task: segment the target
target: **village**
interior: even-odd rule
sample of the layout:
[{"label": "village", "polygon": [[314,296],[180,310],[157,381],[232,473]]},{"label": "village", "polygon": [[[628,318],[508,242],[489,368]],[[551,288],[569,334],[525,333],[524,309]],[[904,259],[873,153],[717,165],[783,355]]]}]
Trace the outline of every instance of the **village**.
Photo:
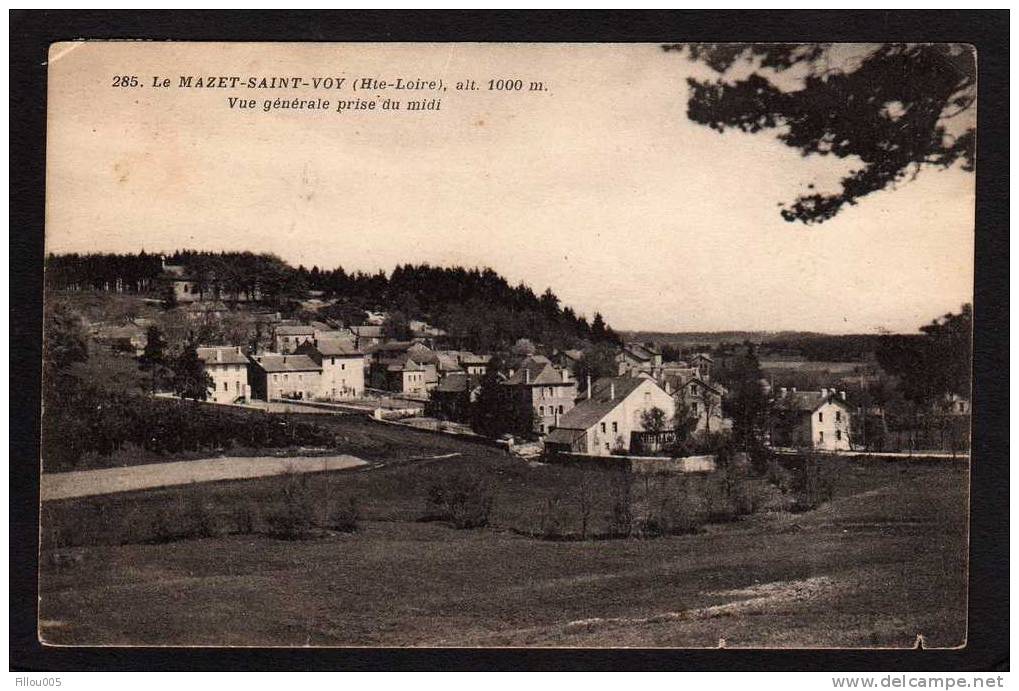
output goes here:
[{"label": "village", "polygon": [[[303,594],[283,601],[262,588],[251,636],[271,643],[500,644],[600,643],[613,637],[613,627],[563,625],[604,607],[605,593],[567,584],[573,567],[633,583],[636,610],[660,606],[663,567],[687,574],[668,586],[673,595],[699,604],[752,602],[747,577],[789,584],[811,637],[828,626],[823,603],[839,588],[866,589],[887,555],[914,544],[908,533],[921,524],[949,537],[928,542],[910,558],[916,567],[959,556],[958,502],[963,501],[969,454],[966,354],[969,308],[935,320],[915,335],[833,336],[804,333],[616,333],[598,312],[589,322],[547,290],[540,295],[487,270],[403,265],[384,275],[293,267],[270,255],[182,251],[172,255],[57,255],[49,256],[42,462],[44,602],[40,633],[47,640],[190,642],[218,640],[235,616],[187,604],[178,614],[148,596],[172,591],[178,558],[209,578],[202,592],[239,605],[247,576],[214,576],[235,561],[257,575],[276,568],[264,555],[282,549],[290,565],[282,582]],[[877,640],[906,645],[913,625],[868,623],[892,602],[839,603],[852,620],[824,641]],[[153,568],[86,621],[70,613],[107,583],[101,563],[118,558],[139,559]],[[414,598],[390,599],[400,580],[419,568],[440,569],[423,610]],[[445,638],[446,608],[461,600],[460,576],[469,580],[472,633]],[[646,639],[708,644],[720,629],[693,620]],[[717,623],[746,625],[743,641],[768,641],[773,629],[752,624],[765,618],[735,614]],[[932,640],[955,640],[959,630],[916,608]],[[800,578],[802,563],[829,559],[832,580]],[[286,624],[322,611],[343,625]],[[509,596],[524,582],[535,597],[552,587],[545,604]],[[128,631],[112,621],[127,609],[136,613]],[[964,589],[951,579],[952,607],[964,601]],[[535,622],[534,633],[513,632],[516,620]],[[860,560],[851,566],[841,557],[848,545]],[[168,619],[178,628],[165,633],[155,622]],[[713,570],[727,552],[737,561]],[[896,507],[893,520],[881,513],[889,502]],[[514,603],[503,613],[491,598]],[[338,585],[322,591],[322,577]]]},{"label": "village", "polygon": [[[547,350],[523,338],[491,373],[494,355],[447,348],[446,332],[418,319],[408,319],[409,339],[385,338],[388,313],[369,311],[364,324],[348,325],[336,319],[304,321],[280,318],[279,313],[259,313],[269,335],[264,344],[196,345],[196,353],[208,378],[206,391],[195,398],[216,404],[264,406],[273,402],[296,405],[335,404],[340,411],[363,410],[379,418],[398,419],[420,427],[431,420],[435,427],[470,432],[471,413],[486,381],[497,382],[499,413],[507,420],[530,420],[509,430],[522,442],[538,442],[545,452],[590,455],[655,455],[674,446],[678,429],[685,438],[730,433],[734,422],[723,414],[728,390],[711,376],[715,358],[709,352],[693,352],[684,360],[666,360],[654,343],[624,342],[612,349],[611,373],[584,367],[582,349]],[[863,449],[858,441],[854,446],[853,408],[845,391],[832,386],[806,391],[791,387],[775,388],[763,377],[759,382],[762,395],[779,411],[765,432],[770,446],[836,452]],[[164,264],[162,268],[177,307],[190,321],[219,320],[229,317],[228,303],[248,302],[246,295],[228,294],[214,283],[203,291],[184,266]],[[97,330],[98,337],[144,355],[146,330],[134,324]]]},{"label": "village", "polygon": [[[186,265],[170,264],[161,256],[158,280],[174,315],[189,335],[242,316],[258,335],[233,343],[190,343],[201,365],[204,384],[179,395],[210,403],[282,411],[315,409],[343,413],[357,412],[423,429],[465,434],[487,433],[528,454],[595,456],[675,456],[733,435],[731,385],[741,386],[743,397],[760,408],[751,423],[758,442],[772,449],[832,453],[926,451],[954,453],[965,449],[962,427],[968,423],[969,403],[965,396],[953,391],[936,400],[928,411],[941,436],[898,437],[888,429],[887,410],[868,392],[868,381],[880,389],[875,363],[815,363],[779,352],[757,362],[750,382],[733,380],[731,362],[753,350],[752,344],[717,344],[713,350],[663,348],[652,342],[617,340],[597,348],[556,348],[522,337],[501,353],[458,350],[446,330],[405,314],[396,328],[387,310],[366,310],[360,323],[346,323],[335,315],[314,317],[331,302],[315,289],[300,295],[303,319],[264,309],[259,286],[234,291],[214,276],[198,279]],[[94,339],[115,351],[144,359],[150,334],[160,337],[149,319],[94,324]],[[478,407],[484,405],[503,423],[478,430]],[[715,377],[716,356],[730,376]]]}]

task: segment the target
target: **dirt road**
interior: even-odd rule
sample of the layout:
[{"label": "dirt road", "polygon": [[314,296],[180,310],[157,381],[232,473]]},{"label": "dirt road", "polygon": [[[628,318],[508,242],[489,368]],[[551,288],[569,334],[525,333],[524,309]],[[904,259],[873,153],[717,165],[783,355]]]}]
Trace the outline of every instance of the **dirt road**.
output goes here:
[{"label": "dirt road", "polygon": [[230,457],[138,465],[129,467],[45,474],[41,475],[41,497],[42,501],[98,495],[194,483],[261,477],[289,472],[303,473],[342,470],[366,465],[366,461],[350,455],[335,455],[316,457]]}]

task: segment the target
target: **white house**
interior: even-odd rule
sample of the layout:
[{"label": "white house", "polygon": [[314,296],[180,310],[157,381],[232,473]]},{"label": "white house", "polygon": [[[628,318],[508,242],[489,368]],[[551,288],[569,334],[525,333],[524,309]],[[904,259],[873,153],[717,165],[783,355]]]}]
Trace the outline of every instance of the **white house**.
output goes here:
[{"label": "white house", "polygon": [[600,455],[609,455],[614,451],[629,452],[632,433],[647,431],[643,424],[642,415],[653,408],[659,408],[664,412],[666,429],[670,428],[674,405],[672,397],[653,379],[645,377],[612,377],[598,380],[588,389],[588,393],[578,401],[577,405],[562,416],[557,426],[545,439],[546,449]]},{"label": "white house", "polygon": [[319,397],[331,400],[362,397],[365,387],[364,364],[364,354],[354,348],[352,341],[345,339],[316,339],[316,341],[301,343],[294,353],[306,355],[322,368]]},{"label": "white house", "polygon": [[782,388],[774,402],[776,420],[772,428],[772,445],[779,446],[816,449],[834,451],[851,449],[850,428],[851,410],[845,399],[845,391],[839,392],[834,389],[823,388],[819,391],[799,391]]},{"label": "white house", "polygon": [[207,400],[217,403],[232,403],[240,399],[248,400],[252,396],[248,378],[248,360],[239,347],[227,346],[225,347],[200,347],[196,349],[198,357],[202,362],[206,371],[212,379],[213,383]]}]

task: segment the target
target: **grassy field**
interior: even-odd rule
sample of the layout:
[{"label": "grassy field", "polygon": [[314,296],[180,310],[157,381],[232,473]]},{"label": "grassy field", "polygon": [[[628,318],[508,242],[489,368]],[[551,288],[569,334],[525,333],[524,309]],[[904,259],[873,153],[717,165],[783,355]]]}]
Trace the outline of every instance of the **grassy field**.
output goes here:
[{"label": "grassy field", "polygon": [[[706,524],[697,533],[646,539],[579,539],[580,485],[591,498],[591,535],[604,535],[615,480],[607,474],[526,462],[476,444],[338,417],[352,444],[389,444],[368,469],[310,476],[304,489],[316,506],[359,501],[362,519],[356,532],[324,531],[315,539],[287,540],[239,523],[270,510],[291,478],[269,478],[45,504],[39,633],[48,644],[215,644],[455,646],[716,646],[722,638],[729,647],[909,647],[921,633],[928,646],[953,647],[965,642],[967,471],[961,463],[843,462],[836,498],[811,512],[784,512],[781,492],[765,491],[760,512],[734,521]],[[459,530],[429,517],[428,488],[464,475],[483,478],[493,494],[492,516],[487,528]],[[198,511],[213,528],[174,537],[151,529]],[[539,539],[554,512],[565,539]],[[413,460],[447,453],[460,455],[430,460]]]}]

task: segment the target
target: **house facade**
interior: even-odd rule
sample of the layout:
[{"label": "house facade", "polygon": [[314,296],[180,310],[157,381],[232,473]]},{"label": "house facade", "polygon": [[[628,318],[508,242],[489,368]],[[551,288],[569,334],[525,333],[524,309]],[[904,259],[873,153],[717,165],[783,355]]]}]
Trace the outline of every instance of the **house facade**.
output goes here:
[{"label": "house facade", "polygon": [[432,391],[427,409],[428,414],[442,419],[460,422],[467,422],[470,418],[471,405],[477,398],[480,388],[469,375],[463,372],[453,372],[441,380],[436,388]]},{"label": "house facade", "polygon": [[363,396],[365,387],[364,354],[354,349],[349,341],[342,339],[317,339],[310,343],[306,342],[299,345],[294,353],[309,356],[321,369],[321,385],[319,397],[329,400],[356,398]]},{"label": "house facade", "polygon": [[315,327],[308,325],[277,325],[274,331],[273,347],[276,352],[288,354],[296,352],[297,347],[304,343],[312,343],[315,339]]},{"label": "house facade", "polygon": [[852,412],[845,399],[845,392],[823,388],[819,391],[801,391],[781,389],[774,402],[775,418],[771,432],[771,445],[782,447],[807,448],[829,451],[851,450],[850,432]]},{"label": "house facade", "polygon": [[247,400],[251,398],[251,390],[248,377],[248,359],[242,352],[240,347],[226,346],[228,347],[200,347],[196,349],[198,357],[202,362],[205,370],[212,380],[207,400],[217,403],[233,403],[239,400]]},{"label": "house facade", "polygon": [[694,377],[686,381],[673,392],[673,396],[676,402],[685,407],[689,415],[697,419],[696,427],[691,431],[698,432],[717,432],[722,430],[725,424],[722,412],[722,402],[724,394],[724,390],[721,386],[710,383],[698,377]]},{"label": "house facade", "polygon": [[647,374],[657,378],[660,374],[663,363],[661,352],[657,347],[649,344],[626,343],[616,357],[619,376],[637,376],[641,374]]},{"label": "house facade", "polygon": [[588,395],[580,400],[575,407],[564,415],[557,426],[545,439],[545,447],[551,451],[582,453],[594,455],[610,455],[614,452],[630,452],[632,433],[651,431],[644,428],[643,418],[646,411],[657,408],[665,413],[665,429],[672,427],[673,399],[656,381],[647,377],[623,377],[600,378],[591,387]]},{"label": "house facade", "polygon": [[250,357],[249,376],[252,397],[263,400],[292,399],[312,400],[318,396],[321,389],[322,368],[313,360],[305,354],[264,354]]},{"label": "house facade", "polygon": [[576,382],[567,370],[555,367],[548,359],[540,355],[532,355],[524,359],[519,366],[502,385],[506,388],[508,405],[532,408],[534,415],[534,432],[540,435],[545,434],[558,425],[562,417],[574,407],[577,394]]},{"label": "house facade", "polygon": [[481,379],[487,373],[488,365],[491,359],[491,355],[477,355],[467,351],[461,351],[458,356],[459,365],[468,376]]},{"label": "house facade", "polygon": [[395,358],[372,362],[370,372],[370,379],[372,388],[398,393],[414,397],[425,397],[437,379],[433,365],[424,365],[418,362],[409,353]]}]

